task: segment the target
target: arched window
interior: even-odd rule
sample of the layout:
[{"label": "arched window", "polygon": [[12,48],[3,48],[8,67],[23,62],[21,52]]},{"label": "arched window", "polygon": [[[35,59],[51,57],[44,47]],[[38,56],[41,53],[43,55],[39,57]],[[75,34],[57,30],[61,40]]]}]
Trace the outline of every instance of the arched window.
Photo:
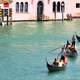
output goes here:
[{"label": "arched window", "polygon": [[57,12],[60,12],[60,2],[57,2]]},{"label": "arched window", "polygon": [[65,4],[62,0],[61,7],[61,12],[64,12],[65,10]]},{"label": "arched window", "polygon": [[28,2],[25,2],[25,12],[28,12]]},{"label": "arched window", "polygon": [[56,2],[53,2],[53,12],[56,12]]},{"label": "arched window", "polygon": [[23,2],[21,2],[20,7],[20,12],[23,12],[24,8],[24,6]]},{"label": "arched window", "polygon": [[19,12],[19,2],[16,2],[16,12]]}]

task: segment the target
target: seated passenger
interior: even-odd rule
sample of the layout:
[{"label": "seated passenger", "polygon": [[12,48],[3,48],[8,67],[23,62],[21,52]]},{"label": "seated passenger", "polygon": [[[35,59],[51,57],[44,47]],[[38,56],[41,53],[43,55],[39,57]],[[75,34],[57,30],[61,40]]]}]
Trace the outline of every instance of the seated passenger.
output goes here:
[{"label": "seated passenger", "polygon": [[61,67],[65,64],[64,63],[62,59],[61,61],[60,59],[59,64],[58,66]]},{"label": "seated passenger", "polygon": [[60,60],[63,60],[63,62],[65,58],[62,54]]},{"label": "seated passenger", "polygon": [[55,66],[56,64],[56,57],[53,63]]},{"label": "seated passenger", "polygon": [[58,63],[56,59],[56,57],[53,63],[54,66],[57,66],[58,64]]}]

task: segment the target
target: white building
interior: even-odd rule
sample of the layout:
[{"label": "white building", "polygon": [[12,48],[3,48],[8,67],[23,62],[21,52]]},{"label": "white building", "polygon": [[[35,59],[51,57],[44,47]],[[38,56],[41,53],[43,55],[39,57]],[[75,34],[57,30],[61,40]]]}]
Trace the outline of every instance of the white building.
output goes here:
[{"label": "white building", "polygon": [[[11,11],[12,19],[12,20],[16,21],[19,20],[17,21],[22,20],[53,20],[58,19],[56,20],[61,19],[67,19],[71,17],[71,18],[74,17],[72,18],[79,17],[80,17],[80,0],[13,0],[9,7],[10,7],[10,10],[12,7],[12,13]],[[6,0],[8,1],[10,0]]]}]

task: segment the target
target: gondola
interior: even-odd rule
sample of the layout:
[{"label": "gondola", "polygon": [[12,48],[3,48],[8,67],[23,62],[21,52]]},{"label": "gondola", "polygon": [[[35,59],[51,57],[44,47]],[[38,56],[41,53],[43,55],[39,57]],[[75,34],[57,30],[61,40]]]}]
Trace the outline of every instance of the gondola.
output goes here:
[{"label": "gondola", "polygon": [[54,64],[50,64],[47,62],[46,62],[49,73],[50,72],[60,71],[65,69],[66,65],[65,63],[62,67],[60,67],[57,65],[55,66]]},{"label": "gondola", "polygon": [[[67,40],[67,44],[65,48],[65,52],[68,57],[76,57],[78,55],[77,51],[75,47],[75,43],[72,42],[71,45]],[[69,43],[69,44],[68,45],[68,43]]]},{"label": "gondola", "polygon": [[80,41],[80,35],[79,37],[76,33],[76,38],[78,41],[79,43]]},{"label": "gondola", "polygon": [[66,53],[67,56],[70,57],[76,57],[78,54],[77,50],[75,49],[77,48],[72,48],[70,47],[65,49]]}]

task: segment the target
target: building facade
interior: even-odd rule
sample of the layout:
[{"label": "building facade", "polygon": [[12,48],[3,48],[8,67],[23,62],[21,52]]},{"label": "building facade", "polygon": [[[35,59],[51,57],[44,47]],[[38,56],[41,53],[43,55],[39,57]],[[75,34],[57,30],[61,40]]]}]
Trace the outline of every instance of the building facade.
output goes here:
[{"label": "building facade", "polygon": [[4,3],[0,2],[5,6],[1,8],[3,9],[7,8],[9,10],[9,13],[8,14],[13,18],[11,19],[15,21],[24,20],[57,20],[61,19],[59,20],[63,19],[62,20],[71,18],[80,17],[80,0],[12,0],[14,1],[6,0],[3,1],[9,1],[5,3],[9,3],[9,5],[10,6],[6,7]]}]

